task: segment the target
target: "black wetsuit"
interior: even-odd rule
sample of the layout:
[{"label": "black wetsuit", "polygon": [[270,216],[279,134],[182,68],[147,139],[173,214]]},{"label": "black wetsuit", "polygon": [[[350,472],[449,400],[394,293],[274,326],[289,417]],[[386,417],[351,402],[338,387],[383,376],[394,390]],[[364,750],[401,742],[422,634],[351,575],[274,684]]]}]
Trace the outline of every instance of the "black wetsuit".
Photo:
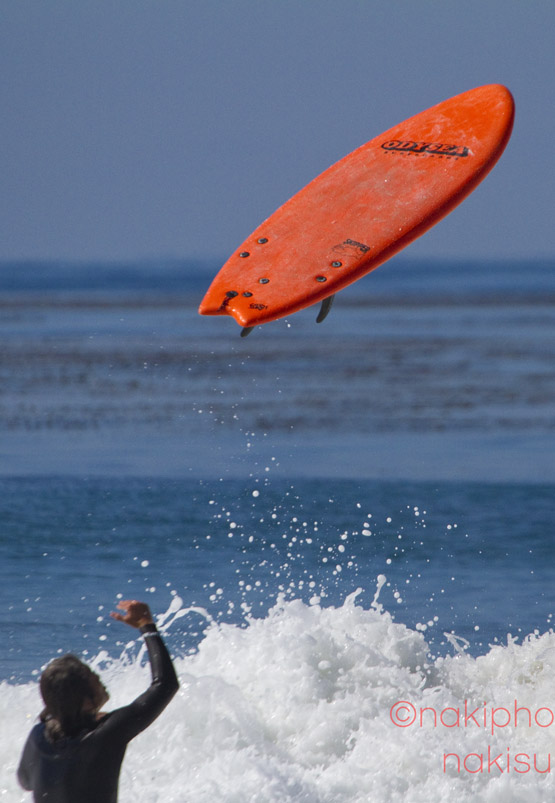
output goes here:
[{"label": "black wetsuit", "polygon": [[102,717],[93,729],[87,731],[72,739],[68,738],[53,742],[46,740],[44,722],[33,728],[26,742],[18,771],[18,778],[23,788],[34,792],[34,801],[44,803],[116,803],[120,769],[128,742],[153,722],[167,705],[178,689],[178,683],[170,657],[161,638],[152,624],[140,629],[145,637],[151,664],[152,682],[149,688],[133,702]]}]

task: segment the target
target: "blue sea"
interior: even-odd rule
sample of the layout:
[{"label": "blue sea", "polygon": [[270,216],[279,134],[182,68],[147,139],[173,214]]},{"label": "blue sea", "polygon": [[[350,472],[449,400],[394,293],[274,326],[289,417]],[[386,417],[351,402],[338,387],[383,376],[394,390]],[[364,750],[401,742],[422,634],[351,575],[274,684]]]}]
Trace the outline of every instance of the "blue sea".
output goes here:
[{"label": "blue sea", "polygon": [[432,262],[394,259],[338,296],[326,321],[317,325],[315,307],[256,329],[245,339],[231,317],[203,318],[195,311],[219,263],[174,261],[115,264],[18,263],[0,265],[0,683],[1,799],[12,803],[28,800],[13,776],[23,742],[40,709],[37,681],[42,667],[59,652],[74,651],[96,667],[111,690],[113,706],[126,703],[148,685],[149,672],[136,634],[108,617],[119,599],[144,598],[158,617],[181,679],[180,694],[154,726],[130,745],[121,775],[121,802],[364,803],[371,801],[545,802],[555,796],[554,596],[555,532],[555,262]]}]

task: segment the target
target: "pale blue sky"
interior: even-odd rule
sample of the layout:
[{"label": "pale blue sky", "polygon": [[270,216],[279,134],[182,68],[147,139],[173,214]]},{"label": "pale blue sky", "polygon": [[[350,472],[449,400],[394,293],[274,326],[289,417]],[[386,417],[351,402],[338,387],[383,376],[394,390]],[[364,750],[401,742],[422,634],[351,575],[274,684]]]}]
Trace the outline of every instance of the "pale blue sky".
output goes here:
[{"label": "pale blue sky", "polygon": [[551,0],[334,0],[3,0],[0,9],[0,85],[3,93],[0,121],[0,259],[124,260],[175,257],[227,257],[258,223],[329,164],[399,121],[450,96],[485,83],[505,83],[515,95],[517,114],[513,137],[499,164],[472,196],[408,250],[413,257],[498,257],[555,256],[555,2]]}]

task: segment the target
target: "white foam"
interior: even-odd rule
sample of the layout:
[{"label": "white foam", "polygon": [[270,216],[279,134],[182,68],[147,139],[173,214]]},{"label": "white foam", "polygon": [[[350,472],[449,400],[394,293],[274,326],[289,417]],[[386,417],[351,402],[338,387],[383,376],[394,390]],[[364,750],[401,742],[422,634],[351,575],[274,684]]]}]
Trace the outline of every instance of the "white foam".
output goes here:
[{"label": "white foam", "polygon": [[[507,646],[495,646],[478,659],[470,657],[456,639],[453,657],[429,659],[424,633],[395,622],[376,600],[369,611],[357,605],[355,592],[338,608],[281,600],[264,619],[249,619],[246,628],[212,622],[196,654],[175,660],[182,688],[158,721],[130,745],[121,774],[120,803],[214,802],[239,803],[383,803],[387,801],[485,803],[543,803],[555,794],[555,724],[548,727],[549,710],[555,709],[552,690],[555,665],[555,634],[532,635],[520,645],[509,639]],[[14,776],[21,746],[39,708],[37,684],[1,685],[0,694],[1,735],[3,762],[0,799],[12,803],[30,799],[18,789]],[[149,669],[137,658],[137,646],[101,672],[112,693],[112,705],[125,704],[149,684]],[[190,612],[177,597],[160,623],[167,630],[173,620]],[[416,713],[416,722],[402,729],[391,721],[396,710],[401,718]],[[551,771],[542,775],[533,768],[546,769],[550,748],[554,754]],[[516,761],[518,753],[530,756],[528,770]],[[444,764],[444,753],[460,755],[461,772],[453,756]],[[483,772],[470,772],[478,767],[478,755],[485,756]],[[465,700],[468,712],[477,711],[464,727]],[[488,747],[491,758],[502,757],[487,770]],[[94,663],[101,665],[106,656],[101,653]],[[459,711],[459,727],[450,727]],[[515,700],[520,710],[515,727]]]}]

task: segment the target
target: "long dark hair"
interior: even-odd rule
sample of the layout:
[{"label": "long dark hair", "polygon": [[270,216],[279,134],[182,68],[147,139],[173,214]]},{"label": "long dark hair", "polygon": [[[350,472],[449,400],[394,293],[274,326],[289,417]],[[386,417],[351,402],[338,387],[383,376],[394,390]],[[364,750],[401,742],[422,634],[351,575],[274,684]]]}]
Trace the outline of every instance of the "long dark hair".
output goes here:
[{"label": "long dark hair", "polygon": [[74,655],[68,654],[52,661],[43,672],[40,679],[40,690],[45,706],[40,716],[41,721],[46,722],[46,736],[52,742],[66,737],[73,738],[85,729],[90,730],[95,724],[94,712],[83,710],[88,700],[94,705],[95,695],[94,674],[91,669]]}]

